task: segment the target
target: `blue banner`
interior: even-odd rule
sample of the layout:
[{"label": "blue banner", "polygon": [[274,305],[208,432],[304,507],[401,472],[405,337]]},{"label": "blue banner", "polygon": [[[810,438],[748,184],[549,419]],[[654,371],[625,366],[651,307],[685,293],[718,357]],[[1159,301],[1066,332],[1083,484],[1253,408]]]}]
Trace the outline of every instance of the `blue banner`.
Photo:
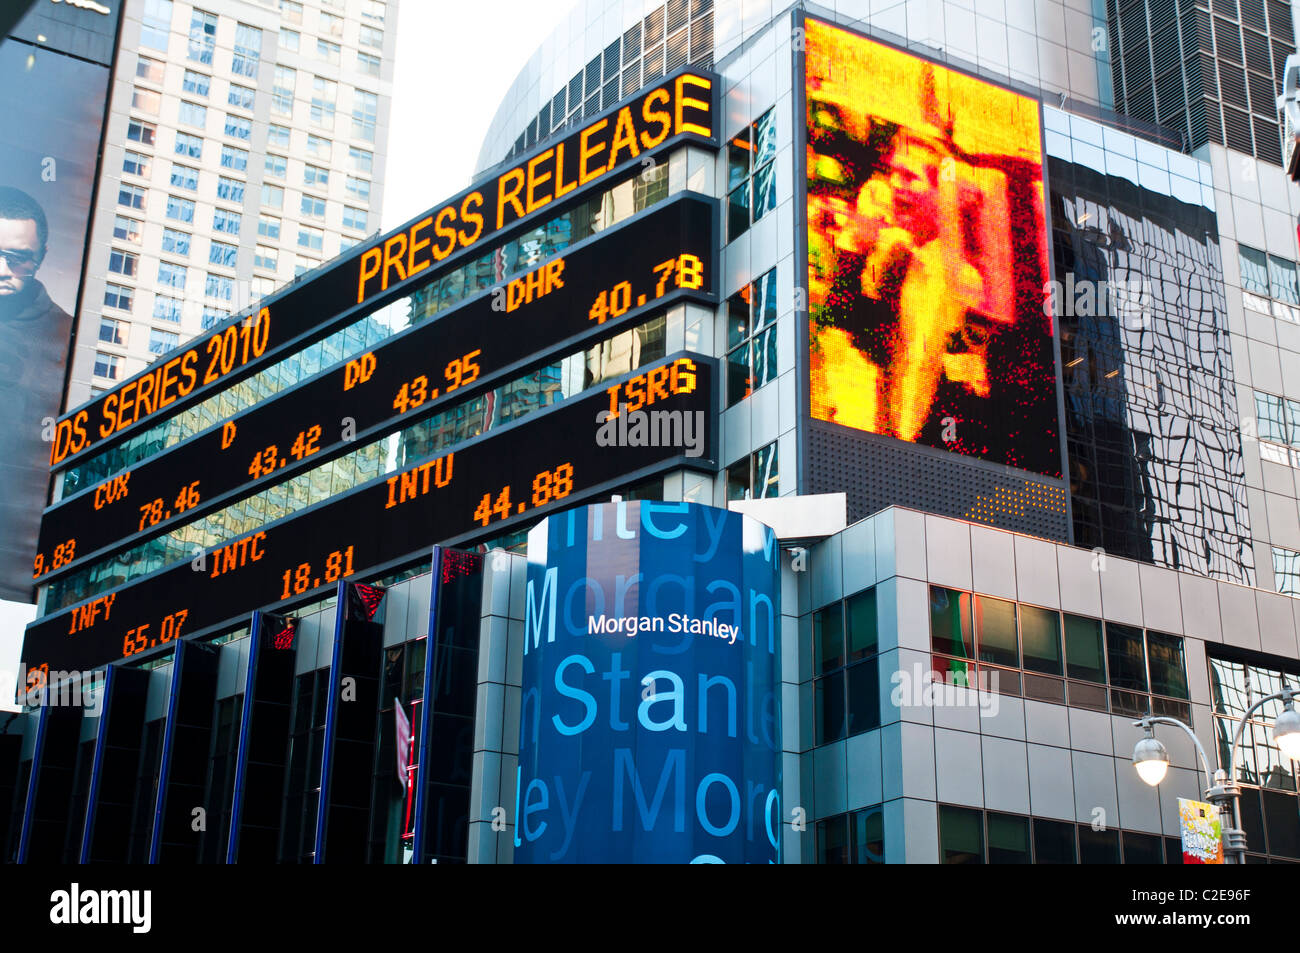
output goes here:
[{"label": "blue banner", "polygon": [[695,504],[642,501],[595,505],[550,516],[529,533],[519,764],[516,780],[515,862],[712,863],[778,862],[780,858],[780,564],[777,540],[769,527],[739,514]]}]

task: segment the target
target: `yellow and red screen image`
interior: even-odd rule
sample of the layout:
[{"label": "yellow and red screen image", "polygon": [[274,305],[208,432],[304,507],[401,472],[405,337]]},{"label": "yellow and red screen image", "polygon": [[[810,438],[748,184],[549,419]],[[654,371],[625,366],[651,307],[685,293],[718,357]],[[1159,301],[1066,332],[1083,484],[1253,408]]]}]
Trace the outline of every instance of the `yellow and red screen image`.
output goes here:
[{"label": "yellow and red screen image", "polygon": [[1037,101],[814,20],[806,22],[807,175],[811,413],[817,419],[1054,476],[1061,472],[1052,322],[1047,309],[1047,250],[1044,220],[1039,110]]}]

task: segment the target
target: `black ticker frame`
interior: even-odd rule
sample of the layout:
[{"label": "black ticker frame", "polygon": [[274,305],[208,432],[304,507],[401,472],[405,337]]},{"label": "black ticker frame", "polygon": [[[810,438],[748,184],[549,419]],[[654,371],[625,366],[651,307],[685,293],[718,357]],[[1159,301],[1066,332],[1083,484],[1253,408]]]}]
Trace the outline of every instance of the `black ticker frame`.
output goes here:
[{"label": "black ticker frame", "polygon": [[[166,567],[29,624],[25,633],[21,685],[32,667],[48,672],[91,669],[124,657],[142,661],[170,650],[170,642],[216,633],[254,610],[278,611],[319,598],[340,579],[375,578],[424,554],[432,543],[451,545],[532,521],[538,510],[572,506],[652,474],[679,467],[717,470],[717,360],[680,351],[647,367],[587,391],[544,412],[467,441],[438,456],[376,478],[352,490],[285,517],[206,553],[201,569],[188,562]],[[633,445],[603,448],[596,443],[597,412],[637,397],[636,383],[649,408],[702,414],[706,443],[699,457],[686,456],[681,447]],[[506,492],[505,516],[477,527],[463,510],[481,495],[499,505],[502,486],[525,493],[532,478],[533,507]],[[569,487],[562,496],[536,504],[540,477],[547,473],[546,486],[561,486],[561,467],[567,464]],[[454,502],[437,493],[466,471],[466,459],[479,478],[460,481]],[[683,361],[692,362],[690,381],[670,369],[686,372]],[[597,474],[592,483],[576,483],[591,471]],[[284,595],[301,575],[303,588]],[[215,591],[205,582],[221,578]],[[655,399],[655,379],[664,398]],[[438,528],[437,521],[461,523]],[[576,450],[587,454],[579,463]]]},{"label": "black ticker frame", "polygon": [[[200,385],[165,405],[128,425],[60,457],[51,467],[58,471],[120,443],[156,422],[229,387],[266,366],[403,297],[501,243],[624,178],[630,172],[643,169],[646,159],[661,159],[682,143],[695,143],[717,150],[720,142],[721,79],[715,73],[686,66],[593,117],[579,132],[548,145],[544,142],[513,163],[503,163],[464,192],[372,241],[349,250],[312,278],[291,284],[155,361],[154,365],[59,418],[56,427],[56,451],[64,436],[81,419],[81,430],[96,433],[106,401],[190,352],[207,355],[217,337],[254,321],[265,308],[278,329],[282,313],[306,316],[331,315],[327,320],[315,322],[309,316],[286,337],[245,363],[205,385]],[[674,134],[570,191],[458,249],[454,248],[443,260],[339,310],[338,303],[353,301],[362,257],[410,230],[429,216],[462,203],[478,190],[496,184],[498,176],[523,168],[562,144],[575,151],[584,132],[657,90],[671,87],[683,76],[705,77],[711,84],[709,97],[710,135],[687,131]],[[196,373],[203,374],[206,365],[201,357]]]},{"label": "black ticker frame", "polygon": [[[34,579],[43,586],[115,550],[132,546],[343,455],[395,429],[408,427],[462,399],[469,399],[602,336],[629,327],[683,299],[716,304],[718,200],[683,191],[548,258],[514,280],[553,273],[555,262],[575,262],[558,273],[563,284],[507,313],[499,307],[504,283],[394,335],[366,352],[258,403],[223,423],[147,459],[121,475],[91,486],[47,508],[41,523],[38,553],[46,554],[75,536],[77,558]],[[494,340],[504,354],[470,384],[443,393],[401,414],[392,409],[397,388],[422,372],[437,386],[445,360],[483,351],[469,346],[477,341],[487,347]],[[702,265],[700,288],[671,288],[657,298],[653,269],[663,257],[689,253],[697,254]],[[587,318],[591,300],[626,274],[647,300],[600,324]],[[285,464],[255,480],[247,473],[254,452],[275,444]],[[316,451],[290,460],[293,437],[316,425],[325,443]],[[172,511],[173,497],[195,483],[202,484],[199,504]],[[168,515],[144,528],[140,503],[160,499]],[[346,418],[354,423],[346,440],[339,425]],[[102,492],[121,482],[121,495]]]}]

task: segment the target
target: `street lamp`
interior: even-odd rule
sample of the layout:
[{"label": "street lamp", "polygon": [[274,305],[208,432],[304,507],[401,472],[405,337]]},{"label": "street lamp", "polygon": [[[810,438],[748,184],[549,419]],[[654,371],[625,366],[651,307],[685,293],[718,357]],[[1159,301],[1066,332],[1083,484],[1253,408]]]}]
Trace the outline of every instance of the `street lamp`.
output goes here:
[{"label": "street lamp", "polygon": [[1174,718],[1148,715],[1133,724],[1144,729],[1144,737],[1137,742],[1133,756],[1135,768],[1145,784],[1156,786],[1164,779],[1169,764],[1166,747],[1154,735],[1154,725],[1159,724],[1174,725],[1184,730],[1194,742],[1209,783],[1204,796],[1228,818],[1222,827],[1226,861],[1245,864],[1246,839],[1241,824],[1239,799],[1241,790],[1235,779],[1238,747],[1249,717],[1270,701],[1281,700],[1285,709],[1275,720],[1271,736],[1284,756],[1293,761],[1300,760],[1300,713],[1295,708],[1294,702],[1300,692],[1284,685],[1281,691],[1265,696],[1251,706],[1242,716],[1237,725],[1230,750],[1227,771],[1221,769],[1211,774],[1207,757],[1200,741],[1189,726]]}]

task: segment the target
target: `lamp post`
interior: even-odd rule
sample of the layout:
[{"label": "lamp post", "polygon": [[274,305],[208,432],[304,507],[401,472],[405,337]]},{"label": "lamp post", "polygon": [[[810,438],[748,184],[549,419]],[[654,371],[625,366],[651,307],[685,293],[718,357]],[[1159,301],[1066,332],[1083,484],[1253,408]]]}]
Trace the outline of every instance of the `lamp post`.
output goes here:
[{"label": "lamp post", "polygon": [[1137,742],[1133,756],[1134,767],[1147,785],[1156,786],[1164,779],[1168,766],[1168,755],[1164,745],[1154,735],[1154,725],[1159,724],[1174,725],[1184,730],[1193,740],[1207,778],[1206,798],[1226,817],[1223,828],[1225,862],[1245,864],[1246,838],[1241,826],[1240,803],[1240,787],[1236,780],[1237,751],[1249,717],[1271,700],[1280,700],[1285,708],[1275,721],[1271,735],[1284,756],[1293,761],[1300,760],[1300,714],[1293,705],[1300,692],[1284,685],[1281,691],[1265,696],[1251,706],[1238,722],[1230,750],[1227,771],[1220,769],[1211,773],[1207,756],[1199,740],[1190,727],[1177,719],[1161,716],[1148,715],[1133,724],[1144,729],[1144,737]]}]

